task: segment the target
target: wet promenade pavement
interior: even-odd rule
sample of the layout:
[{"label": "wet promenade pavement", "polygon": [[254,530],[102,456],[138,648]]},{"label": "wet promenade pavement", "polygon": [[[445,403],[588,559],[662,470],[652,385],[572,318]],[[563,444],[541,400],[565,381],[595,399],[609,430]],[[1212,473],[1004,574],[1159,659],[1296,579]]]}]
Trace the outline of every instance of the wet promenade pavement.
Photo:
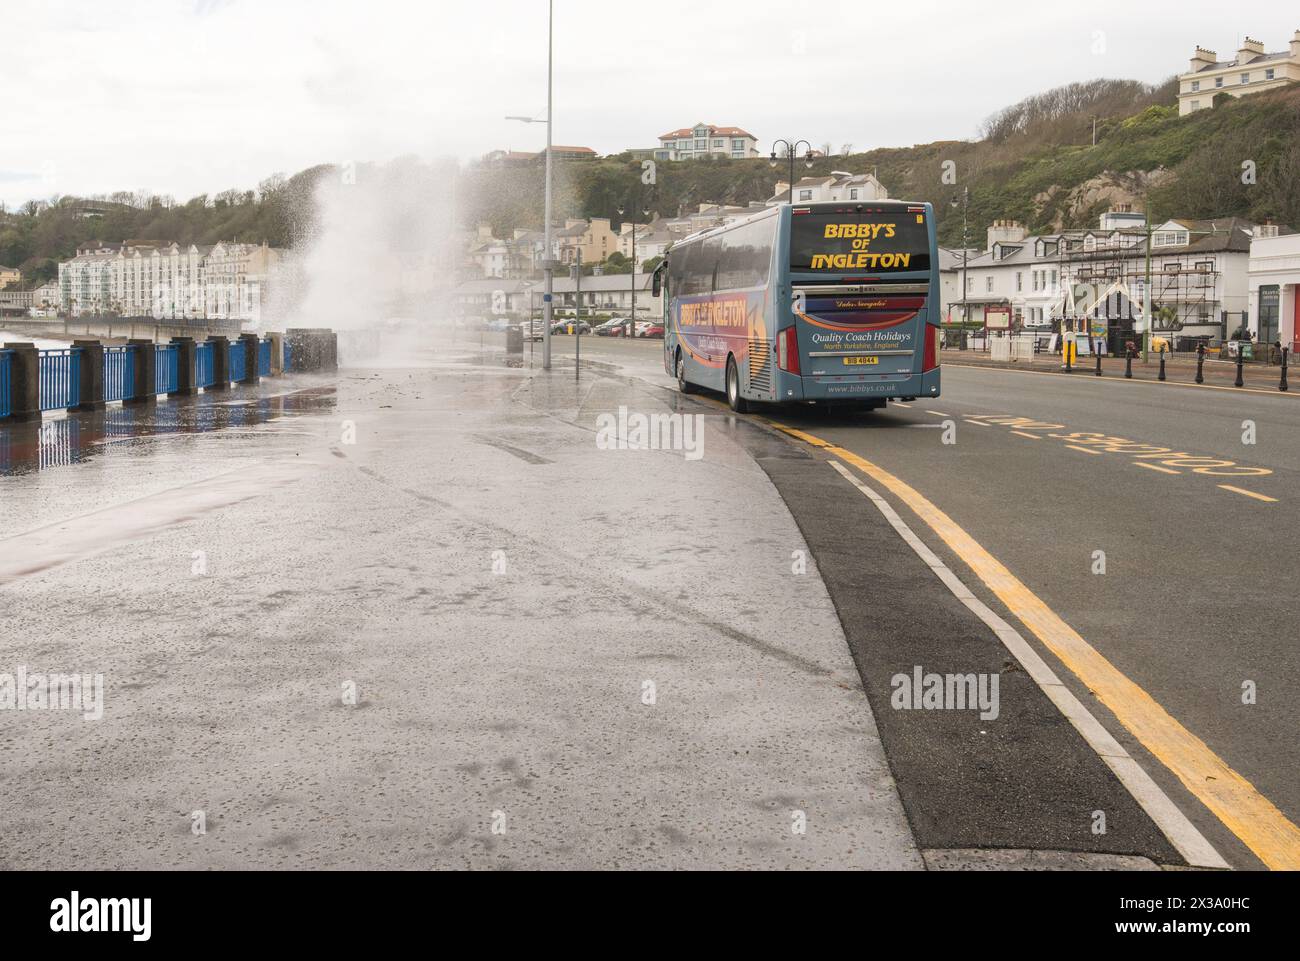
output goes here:
[{"label": "wet promenade pavement", "polygon": [[799,532],[729,413],[701,415],[701,451],[602,449],[601,415],[674,413],[674,394],[613,372],[507,370],[495,354],[432,357],[427,367],[341,371],[337,378],[266,383],[262,393],[207,395],[144,412],[112,410],[0,431],[0,610],[5,670],[103,674],[103,719],[64,710],[0,711],[0,867],[477,867],[917,867],[921,865],[836,615]]}]

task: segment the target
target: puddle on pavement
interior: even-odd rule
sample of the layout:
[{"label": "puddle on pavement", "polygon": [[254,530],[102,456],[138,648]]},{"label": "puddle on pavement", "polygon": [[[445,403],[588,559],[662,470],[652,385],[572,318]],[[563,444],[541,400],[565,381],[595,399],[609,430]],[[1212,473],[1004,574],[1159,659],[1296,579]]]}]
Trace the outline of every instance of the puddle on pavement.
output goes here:
[{"label": "puddle on pavement", "polygon": [[217,392],[190,397],[165,398],[147,406],[110,406],[99,412],[75,412],[37,422],[0,425],[0,476],[14,475],[78,464],[120,449],[135,450],[152,438],[183,434],[199,434],[261,425],[283,417],[324,412],[336,406],[336,388],[331,384],[300,389],[277,395],[242,398]]}]

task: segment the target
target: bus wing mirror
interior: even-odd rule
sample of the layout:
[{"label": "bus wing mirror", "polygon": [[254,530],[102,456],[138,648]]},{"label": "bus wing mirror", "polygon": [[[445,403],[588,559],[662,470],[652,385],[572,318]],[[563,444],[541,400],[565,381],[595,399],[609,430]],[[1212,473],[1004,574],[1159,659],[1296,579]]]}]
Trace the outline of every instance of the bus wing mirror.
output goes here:
[{"label": "bus wing mirror", "polygon": [[652,286],[651,291],[653,297],[660,297],[662,293],[662,266],[655,269],[652,276]]}]

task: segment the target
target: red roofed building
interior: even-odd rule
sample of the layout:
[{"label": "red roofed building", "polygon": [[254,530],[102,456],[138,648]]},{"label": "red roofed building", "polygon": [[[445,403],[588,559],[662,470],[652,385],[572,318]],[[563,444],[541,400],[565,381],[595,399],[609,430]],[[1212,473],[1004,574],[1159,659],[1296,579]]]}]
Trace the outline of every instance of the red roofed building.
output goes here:
[{"label": "red roofed building", "polygon": [[659,137],[660,147],[655,153],[656,159],[679,160],[694,159],[709,156],[724,156],[736,159],[742,159],[760,156],[757,146],[757,137],[739,127],[698,123],[692,127],[672,131]]}]

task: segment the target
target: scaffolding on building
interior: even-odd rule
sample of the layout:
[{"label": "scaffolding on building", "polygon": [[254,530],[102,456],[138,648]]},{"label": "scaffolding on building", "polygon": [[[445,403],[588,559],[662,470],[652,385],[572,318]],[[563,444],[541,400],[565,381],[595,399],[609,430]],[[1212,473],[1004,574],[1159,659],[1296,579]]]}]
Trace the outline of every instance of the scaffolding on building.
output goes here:
[{"label": "scaffolding on building", "polygon": [[[1127,342],[1139,340],[1145,328],[1148,271],[1146,246],[1150,237],[1147,230],[1128,228],[1109,231],[1070,231],[1046,239],[1055,242],[1060,290],[1052,315],[1062,330],[1088,334],[1090,339],[1105,336],[1111,353],[1121,352]],[[1214,253],[1194,250],[1194,242],[1164,249],[1153,243],[1149,268],[1151,333],[1154,338],[1164,338],[1170,350],[1193,351],[1199,341],[1209,343],[1227,338],[1229,319],[1222,307],[1222,273]]]}]

